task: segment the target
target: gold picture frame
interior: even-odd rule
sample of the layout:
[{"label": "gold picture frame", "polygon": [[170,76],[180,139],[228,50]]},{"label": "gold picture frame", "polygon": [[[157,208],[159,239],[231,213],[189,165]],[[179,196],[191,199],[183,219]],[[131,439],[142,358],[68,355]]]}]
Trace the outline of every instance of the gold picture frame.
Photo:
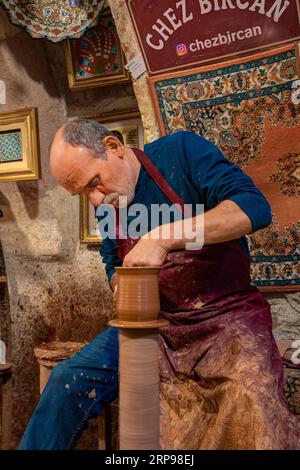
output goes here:
[{"label": "gold picture frame", "polygon": [[0,113],[0,182],[28,180],[34,180],[40,178],[39,163],[39,148],[38,133],[37,108],[32,107],[19,110],[12,112]]},{"label": "gold picture frame", "polygon": [[73,91],[122,83],[130,82],[129,72],[125,68],[125,57],[120,43],[112,16],[109,14],[100,17],[98,24],[94,27],[87,30],[81,38],[65,41],[65,54],[69,87]]},{"label": "gold picture frame", "polygon": [[93,206],[89,202],[88,198],[84,195],[80,194],[80,240],[82,243],[93,244],[97,244],[95,245],[101,244],[101,238],[99,232],[97,228],[97,220],[95,217],[95,212]]},{"label": "gold picture frame", "polygon": [[[123,135],[125,145],[132,147],[138,147],[142,149],[144,145],[144,131],[140,114],[137,110],[122,112],[117,113],[85,117],[88,119],[93,119],[104,125],[109,130],[118,130]],[[97,226],[97,220],[94,214],[94,208],[89,202],[87,197],[83,195],[80,195],[80,240],[82,243],[93,244],[101,244],[101,238]]]}]

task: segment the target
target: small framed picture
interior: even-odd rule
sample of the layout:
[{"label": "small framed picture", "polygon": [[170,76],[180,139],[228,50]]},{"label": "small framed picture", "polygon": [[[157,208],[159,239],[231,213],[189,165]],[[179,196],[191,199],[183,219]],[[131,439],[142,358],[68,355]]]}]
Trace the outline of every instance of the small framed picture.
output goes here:
[{"label": "small framed picture", "polygon": [[125,68],[125,57],[123,53],[112,16],[110,14],[101,17],[97,26],[87,30],[80,39],[69,40],[65,42],[65,52],[69,85],[70,89],[75,90],[79,90],[88,88],[122,83],[130,81],[129,74]]},{"label": "small framed picture", "polygon": [[32,180],[39,178],[39,149],[37,123],[37,108],[27,108],[16,111],[0,114],[0,182],[9,181]]},{"label": "small framed picture", "polygon": [[[87,118],[95,120],[104,125],[109,131],[118,131],[116,134],[125,145],[129,147],[137,147],[143,150],[144,142],[144,131],[139,111],[132,111],[130,112],[123,112],[116,114],[91,116]],[[80,242],[92,244],[101,244],[101,239],[98,227],[98,223],[95,214],[95,208],[90,203],[87,197],[83,195],[80,195]]]},{"label": "small framed picture", "polygon": [[122,112],[113,114],[99,115],[89,117],[89,119],[93,119],[102,124],[110,131],[116,130],[121,134],[123,143],[129,147],[137,147],[143,150],[144,142],[144,132],[142,122],[139,111],[134,110],[132,111]]},{"label": "small framed picture", "polygon": [[101,239],[100,234],[98,228],[98,222],[95,216],[95,209],[89,201],[87,197],[81,194],[80,197],[80,238],[81,242],[89,244],[101,244]]}]

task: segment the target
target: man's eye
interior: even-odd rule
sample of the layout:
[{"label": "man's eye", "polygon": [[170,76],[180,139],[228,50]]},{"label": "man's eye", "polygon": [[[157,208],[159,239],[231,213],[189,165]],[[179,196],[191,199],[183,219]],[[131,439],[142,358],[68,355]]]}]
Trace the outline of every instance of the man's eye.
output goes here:
[{"label": "man's eye", "polygon": [[87,185],[88,188],[92,188],[96,186],[100,183],[100,179],[98,175],[97,177],[93,178]]}]

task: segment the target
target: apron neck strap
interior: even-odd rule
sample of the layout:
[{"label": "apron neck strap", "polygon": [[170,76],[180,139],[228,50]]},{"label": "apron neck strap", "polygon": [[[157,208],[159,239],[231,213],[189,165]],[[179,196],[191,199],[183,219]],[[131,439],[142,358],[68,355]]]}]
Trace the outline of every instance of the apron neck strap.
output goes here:
[{"label": "apron neck strap", "polygon": [[143,151],[138,148],[132,148],[136,156],[141,164],[147,172],[152,179],[153,179],[160,189],[167,197],[173,204],[180,204],[182,211],[184,211],[184,202],[175,192],[169,185],[165,179],[149,158]]}]

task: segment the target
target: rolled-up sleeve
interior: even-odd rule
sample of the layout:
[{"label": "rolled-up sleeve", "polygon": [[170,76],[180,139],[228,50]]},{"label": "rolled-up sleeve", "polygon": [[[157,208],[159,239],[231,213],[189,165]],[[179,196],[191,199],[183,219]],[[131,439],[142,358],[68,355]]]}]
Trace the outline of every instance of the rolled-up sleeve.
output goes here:
[{"label": "rolled-up sleeve", "polygon": [[271,207],[262,193],[255,185],[251,178],[242,172],[240,168],[232,163],[222,155],[221,151],[213,144],[205,139],[189,132],[185,136],[185,141],[184,145],[186,162],[190,173],[190,178],[194,186],[198,190],[207,209],[211,209],[224,200],[231,200],[237,204],[248,216],[252,224],[253,232],[267,226],[271,223],[272,219]]}]

